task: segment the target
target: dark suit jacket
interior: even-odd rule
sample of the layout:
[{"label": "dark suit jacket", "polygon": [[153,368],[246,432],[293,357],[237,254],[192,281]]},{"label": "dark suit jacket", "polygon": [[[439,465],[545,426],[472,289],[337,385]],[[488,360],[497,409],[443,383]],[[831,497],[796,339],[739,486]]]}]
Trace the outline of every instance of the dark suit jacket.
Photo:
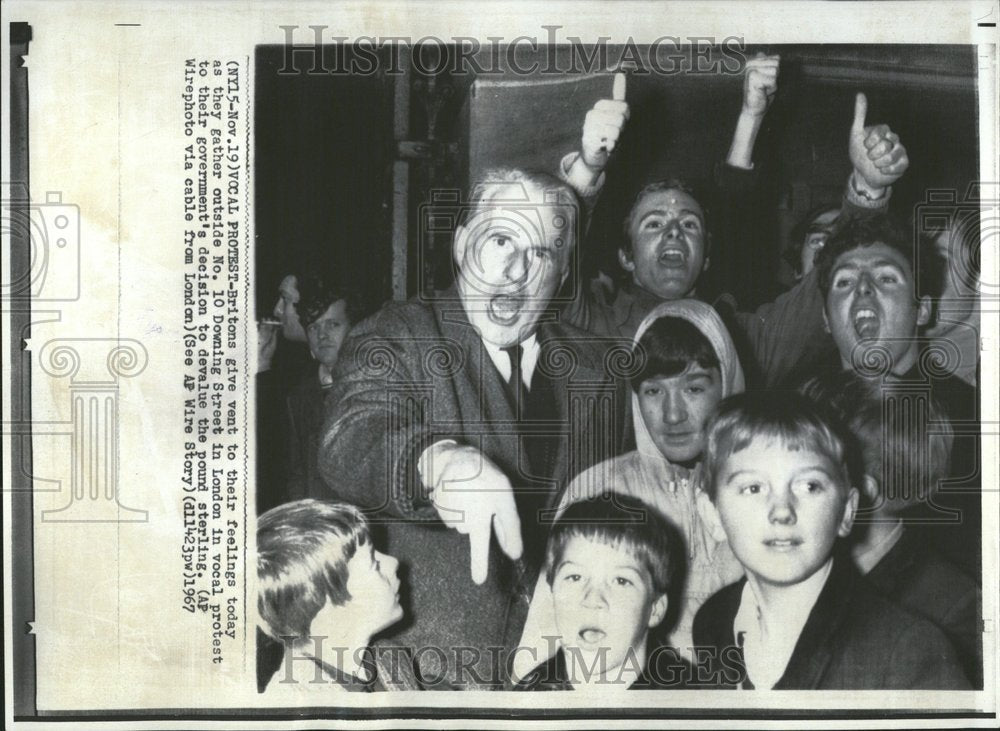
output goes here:
[{"label": "dark suit jacket", "polygon": [[970,576],[980,579],[982,572],[982,508],[981,504],[982,468],[980,402],[978,390],[956,376],[939,374],[918,363],[904,378],[905,382],[929,390],[944,408],[954,433],[947,480],[942,482],[930,501],[908,511],[905,518],[911,522],[908,529],[934,545],[947,560],[957,565]]},{"label": "dark suit jacket", "polygon": [[319,473],[318,460],[318,444],[324,420],[324,400],[332,387],[323,388],[317,371],[302,378],[292,390],[287,399],[288,450],[287,483],[288,501],[306,498],[324,499],[329,497],[329,490]]},{"label": "dark suit jacket", "polygon": [[[773,689],[800,690],[812,689],[841,690],[969,689],[969,685],[951,644],[933,624],[910,613],[885,599],[860,576],[848,557],[835,558],[831,573],[807,620],[783,675]],[[703,649],[698,678],[715,687],[738,687],[746,684],[746,671],[741,648],[736,642],[733,626],[746,578],[715,593],[701,608],[694,619],[694,644]]]},{"label": "dark suit jacket", "polygon": [[896,544],[864,578],[892,601],[913,613],[929,620],[942,630],[958,651],[963,668],[974,688],[983,688],[981,612],[981,592],[979,586],[910,529],[906,529]]},{"label": "dark suit jacket", "polygon": [[271,369],[257,374],[256,379],[257,410],[256,415],[256,450],[257,458],[256,499],[258,515],[277,505],[290,501],[287,482],[288,442],[286,431],[286,402],[293,385],[303,378],[310,370],[315,371],[316,365],[303,345],[287,341],[281,338]]},{"label": "dark suit jacket", "polygon": [[[554,507],[561,489],[578,471],[623,452],[629,400],[624,379],[612,377],[632,344],[615,339],[599,339],[556,321],[541,325],[537,334],[541,348],[537,367],[550,375],[557,416],[547,429],[560,435],[553,475],[536,474],[517,438],[521,423],[513,408],[504,382],[467,318],[453,289],[435,302],[393,303],[355,328],[344,348],[356,357],[339,361],[320,445],[320,469],[335,496],[366,508],[374,526],[385,530],[388,551],[405,563],[409,603],[406,620],[388,639],[412,646],[425,682],[431,687],[494,686],[504,680],[493,671],[498,659],[483,655],[491,646],[498,652],[520,629],[527,601],[511,602],[524,585],[524,571],[515,571],[493,541],[487,582],[480,587],[471,582],[468,538],[442,525],[418,476],[417,461],[426,446],[448,438],[480,449],[510,478],[520,508],[529,501]],[[526,545],[543,545],[546,527],[533,509],[531,521],[521,514]],[[458,677],[463,646],[479,656],[476,673]],[[538,557],[527,556],[529,564],[538,565]]]},{"label": "dark suit jacket", "polygon": [[[667,646],[660,646],[647,654],[646,665],[634,683],[629,686],[629,690],[675,690],[688,688],[692,670],[690,664],[678,654],[674,648]],[[596,669],[584,661],[574,662],[572,671],[568,666],[565,648],[560,648],[554,656],[534,669],[510,689],[516,691],[543,691],[574,690],[570,675],[577,674],[581,681]],[[616,683],[618,676],[613,670],[605,680]]]}]

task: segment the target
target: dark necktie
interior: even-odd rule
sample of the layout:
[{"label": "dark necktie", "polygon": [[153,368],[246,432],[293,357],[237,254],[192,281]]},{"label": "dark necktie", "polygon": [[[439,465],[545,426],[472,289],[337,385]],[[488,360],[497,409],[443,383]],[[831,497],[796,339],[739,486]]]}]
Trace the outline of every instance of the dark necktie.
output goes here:
[{"label": "dark necktie", "polygon": [[543,556],[548,529],[540,523],[541,512],[547,505],[552,490],[537,481],[550,479],[553,475],[558,441],[550,435],[537,433],[542,426],[532,422],[550,422],[556,418],[555,400],[551,380],[536,368],[532,375],[530,389],[524,383],[522,364],[524,348],[520,344],[503,348],[510,360],[511,375],[507,385],[520,433],[519,443],[527,459],[519,459],[520,467],[528,473],[515,480],[516,500],[522,524],[522,535],[525,547],[525,556],[519,567],[519,583],[525,584],[521,589],[530,592],[535,574]]},{"label": "dark necktie", "polygon": [[510,377],[508,380],[508,390],[515,408],[515,412],[519,417],[523,412],[525,403],[526,391],[524,384],[521,362],[523,357],[523,347],[519,344],[518,344],[501,349],[507,354],[510,364]]}]

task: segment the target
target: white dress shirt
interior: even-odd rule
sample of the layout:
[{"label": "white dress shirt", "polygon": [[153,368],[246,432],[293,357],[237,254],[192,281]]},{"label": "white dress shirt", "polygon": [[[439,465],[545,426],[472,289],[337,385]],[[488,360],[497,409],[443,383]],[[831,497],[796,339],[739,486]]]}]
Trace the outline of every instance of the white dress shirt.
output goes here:
[{"label": "white dress shirt", "polygon": [[[540,348],[535,334],[533,334],[520,344],[522,348],[521,367],[522,381],[526,389],[530,389],[531,380],[535,369],[540,352]],[[509,356],[503,349],[483,340],[483,345],[490,358],[505,381],[509,382],[511,375],[511,365]]]},{"label": "white dress shirt", "polygon": [[766,609],[760,603],[749,578],[744,587],[739,608],[734,619],[734,635],[738,644],[742,644],[747,674],[755,689],[771,689],[783,675],[806,622],[826,582],[832,568],[832,558],[804,582],[780,589],[780,601],[773,601]]},{"label": "white dress shirt", "polygon": [[[458,444],[454,439],[444,439],[431,444],[421,453],[417,463],[418,472],[424,484],[432,490],[437,487],[441,472],[445,464],[447,448]],[[521,367],[522,380],[526,389],[530,388],[531,381],[540,353],[540,348],[536,335],[532,334],[520,344],[522,348]],[[511,375],[511,364],[509,356],[503,349],[483,340],[483,345],[491,360],[504,380],[509,382]]]}]

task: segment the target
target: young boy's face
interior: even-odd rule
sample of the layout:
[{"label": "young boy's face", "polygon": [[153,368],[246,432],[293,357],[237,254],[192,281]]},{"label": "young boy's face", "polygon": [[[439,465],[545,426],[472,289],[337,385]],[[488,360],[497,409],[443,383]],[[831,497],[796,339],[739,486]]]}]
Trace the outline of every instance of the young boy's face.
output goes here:
[{"label": "young boy's face", "polygon": [[363,640],[365,635],[369,637],[390,626],[402,618],[403,611],[399,601],[400,582],[396,576],[398,561],[391,556],[375,551],[370,541],[364,545],[359,546],[346,565],[347,577],[346,589],[351,597],[344,603],[336,606],[330,599],[310,623],[309,634],[315,637],[340,638],[344,636],[346,626],[356,630]]},{"label": "young boy's face", "polygon": [[648,630],[661,622],[666,612],[667,598],[665,594],[656,595],[649,573],[627,549],[579,536],[569,538],[553,577],[552,588],[557,627],[566,648],[578,648],[587,668],[596,667],[596,672],[609,671],[620,666],[631,648],[637,649],[644,645]]},{"label": "young boy's face", "polygon": [[647,379],[642,382],[638,391],[639,406],[646,426],[657,448],[671,462],[683,463],[699,458],[703,452],[705,439],[704,425],[707,419],[712,414],[722,397],[721,374],[717,368],[706,369],[693,361],[683,373],[670,377],[656,377]]},{"label": "young boy's face", "polygon": [[358,621],[371,625],[373,634],[393,624],[403,617],[403,611],[399,602],[400,581],[396,575],[399,563],[394,557],[376,551],[369,540],[368,545],[360,546],[347,565],[348,577],[346,588],[351,597],[350,603],[357,608],[359,615]]},{"label": "young boy's face", "polygon": [[723,529],[733,551],[748,573],[759,581],[775,585],[794,585],[808,578],[824,565],[831,555],[836,538],[849,535],[858,501],[858,491],[846,485],[842,469],[825,456],[806,449],[792,450],[777,442],[754,441],[744,449],[729,456],[716,476],[714,509],[709,511],[718,527]]}]

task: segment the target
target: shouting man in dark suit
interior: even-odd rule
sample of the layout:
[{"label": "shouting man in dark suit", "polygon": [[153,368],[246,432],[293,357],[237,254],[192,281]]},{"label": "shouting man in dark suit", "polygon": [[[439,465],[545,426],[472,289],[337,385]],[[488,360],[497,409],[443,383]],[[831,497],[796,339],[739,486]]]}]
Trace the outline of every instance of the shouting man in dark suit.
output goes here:
[{"label": "shouting man in dark suit", "polygon": [[422,683],[431,688],[497,688],[502,682],[512,638],[516,640],[543,553],[548,525],[561,488],[581,470],[619,453],[624,446],[627,401],[625,381],[613,372],[625,363],[629,342],[596,338],[561,322],[551,303],[569,275],[579,213],[574,191],[554,177],[514,170],[489,171],[473,194],[469,214],[455,232],[453,250],[458,275],[454,287],[433,300],[391,304],[356,328],[346,348],[357,356],[342,361],[327,403],[327,418],[320,446],[320,469],[336,495],[366,508],[373,523],[385,525],[387,545],[409,568],[411,624],[389,640],[411,648]]}]

